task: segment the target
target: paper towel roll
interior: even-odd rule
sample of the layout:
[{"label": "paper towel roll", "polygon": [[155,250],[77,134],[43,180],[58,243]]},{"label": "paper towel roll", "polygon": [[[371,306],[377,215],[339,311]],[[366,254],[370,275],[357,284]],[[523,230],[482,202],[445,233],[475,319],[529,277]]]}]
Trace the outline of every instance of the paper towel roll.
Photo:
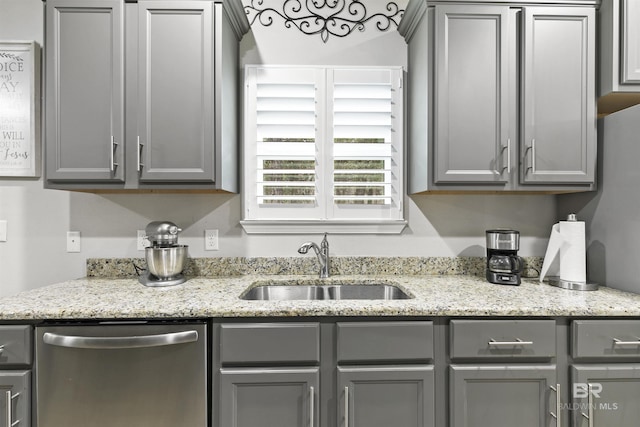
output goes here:
[{"label": "paper towel roll", "polygon": [[561,280],[571,282],[586,283],[586,278],[585,223],[582,221],[561,221],[552,227],[552,229],[540,276],[540,283],[546,276],[559,276]]}]

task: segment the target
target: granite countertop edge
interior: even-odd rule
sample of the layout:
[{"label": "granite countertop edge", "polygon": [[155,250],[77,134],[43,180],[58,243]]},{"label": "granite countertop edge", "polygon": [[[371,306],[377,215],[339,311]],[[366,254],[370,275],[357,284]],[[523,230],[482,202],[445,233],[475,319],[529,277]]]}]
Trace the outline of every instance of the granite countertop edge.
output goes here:
[{"label": "granite countertop edge", "polygon": [[494,285],[477,276],[445,275],[422,276],[376,275],[332,276],[321,283],[379,282],[393,284],[408,292],[414,298],[402,300],[281,301],[249,301],[239,298],[248,288],[269,282],[287,281],[299,284],[318,283],[317,276],[297,275],[247,275],[242,276],[207,278],[195,277],[180,285],[156,288],[144,286],[134,279],[84,278],[55,284],[0,299],[0,320],[9,321],[85,320],[98,319],[154,319],[308,317],[419,317],[640,317],[640,295],[603,287],[596,291],[573,291],[558,288],[526,278],[520,286]]}]

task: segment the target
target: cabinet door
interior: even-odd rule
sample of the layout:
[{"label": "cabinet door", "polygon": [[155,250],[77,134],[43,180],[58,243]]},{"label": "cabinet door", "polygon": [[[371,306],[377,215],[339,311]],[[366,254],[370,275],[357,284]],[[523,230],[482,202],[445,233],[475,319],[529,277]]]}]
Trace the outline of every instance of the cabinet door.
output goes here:
[{"label": "cabinet door", "polygon": [[2,413],[4,422],[2,425],[11,426],[30,427],[31,423],[31,405],[30,401],[31,389],[31,378],[30,371],[0,371],[0,413]]},{"label": "cabinet door", "polygon": [[124,124],[123,11],[123,2],[118,0],[97,0],[89,2],[81,0],[47,0],[46,5],[46,145],[46,178],[53,181],[91,181],[122,182],[124,178]]},{"label": "cabinet door", "polygon": [[270,368],[260,369],[221,369],[220,425],[227,427],[311,427],[319,425],[317,411],[319,375],[319,368],[284,369]]},{"label": "cabinet door", "polygon": [[439,183],[452,183],[456,182],[505,184],[509,179],[511,168],[511,142],[508,137],[508,80],[508,72],[515,72],[508,57],[508,29],[509,7],[457,6],[436,6],[435,19],[435,62],[437,67],[435,78],[434,138],[435,170],[434,182]]},{"label": "cabinet door", "polygon": [[138,127],[138,168],[141,181],[214,182],[214,108],[213,83],[214,74],[213,57],[214,53],[213,32],[213,3],[208,1],[141,1],[139,2]]},{"label": "cabinet door", "polygon": [[521,179],[523,183],[593,183],[595,176],[596,154],[595,72],[595,8],[556,8],[530,7],[523,10],[524,22],[522,78],[523,137],[521,143]]},{"label": "cabinet door", "polygon": [[637,401],[640,394],[640,364],[626,364],[612,365],[574,365],[571,370],[572,388],[571,392],[572,402],[570,406],[572,417],[572,426],[577,427],[636,427],[640,418],[640,406]]},{"label": "cabinet door", "polygon": [[622,0],[622,29],[621,33],[622,41],[622,69],[621,84],[640,84],[640,3],[636,0]]},{"label": "cabinet door", "polygon": [[557,413],[556,396],[551,387],[556,387],[556,379],[555,366],[551,365],[528,366],[518,365],[475,365],[471,366],[451,365],[450,370],[450,426],[455,427],[485,426],[500,427],[548,427]]},{"label": "cabinet door", "polygon": [[392,366],[388,367],[350,368],[338,367],[338,389],[337,394],[338,406],[337,427],[431,427],[435,425],[434,416],[434,374],[432,366],[410,366],[404,367]]}]

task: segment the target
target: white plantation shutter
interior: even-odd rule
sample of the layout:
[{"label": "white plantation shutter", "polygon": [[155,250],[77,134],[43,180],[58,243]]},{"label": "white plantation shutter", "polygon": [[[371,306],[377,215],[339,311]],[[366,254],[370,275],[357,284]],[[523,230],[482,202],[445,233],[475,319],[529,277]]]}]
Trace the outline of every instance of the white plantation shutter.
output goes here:
[{"label": "white plantation shutter", "polygon": [[332,144],[331,183],[333,189],[332,218],[359,218],[364,219],[377,218],[398,219],[402,218],[401,206],[402,198],[402,122],[401,69],[336,69],[328,71],[331,95]]},{"label": "white plantation shutter", "polygon": [[318,132],[316,109],[318,77],[323,75],[314,69],[288,69],[257,67],[247,67],[247,87],[246,106],[245,157],[246,193],[249,199],[246,203],[248,217],[280,219],[292,217],[317,217],[321,215],[321,204],[318,198],[317,148]]},{"label": "white plantation shutter", "polygon": [[382,220],[402,220],[402,108],[401,69],[317,68],[258,66],[247,66],[245,76],[245,133],[244,160],[245,220],[337,221]]}]

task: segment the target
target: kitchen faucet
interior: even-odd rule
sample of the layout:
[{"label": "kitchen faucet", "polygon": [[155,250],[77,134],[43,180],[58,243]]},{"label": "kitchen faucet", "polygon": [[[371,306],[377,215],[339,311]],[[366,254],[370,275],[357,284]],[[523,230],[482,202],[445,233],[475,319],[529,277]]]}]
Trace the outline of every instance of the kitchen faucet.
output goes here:
[{"label": "kitchen faucet", "polygon": [[319,273],[319,278],[328,278],[330,273],[330,265],[329,248],[329,244],[327,238],[327,233],[324,233],[324,237],[321,243],[320,248],[315,242],[307,242],[301,245],[299,249],[298,248],[298,253],[303,254],[307,254],[309,249],[313,248],[316,254],[321,266]]}]

